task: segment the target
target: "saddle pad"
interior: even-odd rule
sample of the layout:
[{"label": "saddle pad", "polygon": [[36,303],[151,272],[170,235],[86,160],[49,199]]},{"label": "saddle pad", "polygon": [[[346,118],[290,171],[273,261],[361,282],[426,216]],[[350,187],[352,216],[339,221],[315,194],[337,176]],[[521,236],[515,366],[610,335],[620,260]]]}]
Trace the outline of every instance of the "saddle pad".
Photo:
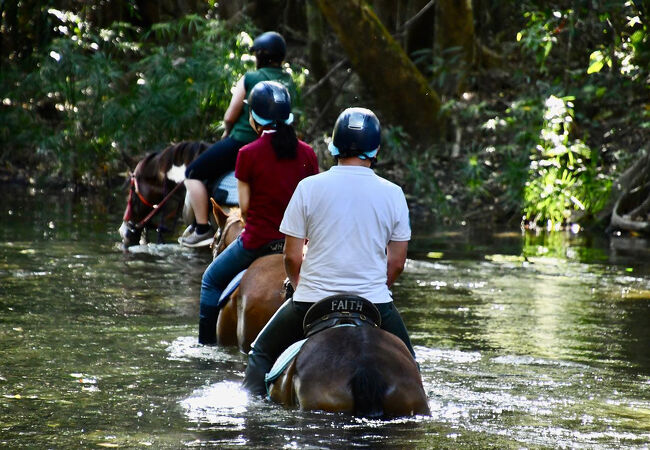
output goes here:
[{"label": "saddle pad", "polygon": [[267,388],[267,394],[268,392],[269,384],[277,379],[283,372],[300,350],[303,345],[308,339],[304,339],[294,343],[287,348],[277,359],[270,371],[265,376],[265,380]]},{"label": "saddle pad", "polygon": [[[291,345],[278,357],[270,371],[265,376],[265,381],[268,395],[269,385],[279,377],[283,373],[286,368],[296,356],[308,338],[300,340]],[[340,325],[336,325],[332,328],[355,326],[350,324],[342,324]]]},{"label": "saddle pad", "polygon": [[226,205],[233,206],[238,205],[238,200],[237,180],[234,171],[226,174],[219,180],[217,181],[215,190],[221,190],[220,194],[222,194],[220,199],[214,198],[218,202]]},{"label": "saddle pad", "polygon": [[225,305],[233,291],[238,287],[244,274],[247,270],[245,269],[237,274],[230,282],[224,290],[221,295],[217,304],[218,309],[221,309]]}]

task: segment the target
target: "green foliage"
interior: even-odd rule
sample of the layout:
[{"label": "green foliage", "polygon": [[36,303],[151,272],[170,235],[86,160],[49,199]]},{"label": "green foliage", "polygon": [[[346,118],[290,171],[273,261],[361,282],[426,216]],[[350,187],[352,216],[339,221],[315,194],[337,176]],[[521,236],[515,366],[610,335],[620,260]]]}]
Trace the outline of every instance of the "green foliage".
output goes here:
[{"label": "green foliage", "polygon": [[[399,180],[404,185],[408,186],[409,197],[412,202],[422,204],[443,216],[451,214],[450,197],[443,193],[436,177],[436,169],[440,170],[441,166],[436,156],[437,152],[432,149],[422,149],[416,155],[410,148],[407,134],[401,126],[388,126],[383,130],[381,153],[379,158],[381,165],[378,169],[379,173],[395,180]],[[383,165],[389,166],[391,169],[388,174],[384,174]]]},{"label": "green foliage", "polygon": [[[641,19],[641,14],[630,5],[626,5],[622,12],[626,18],[626,23],[620,26],[620,31],[614,35],[611,41],[599,44],[597,48],[590,54],[587,74],[597,74],[606,67],[610,70],[616,70],[623,76],[637,81],[647,74],[647,70],[650,63],[650,41],[647,26]],[[613,17],[611,13],[605,12],[598,17],[605,30],[612,24]]]},{"label": "green foliage", "polygon": [[541,72],[547,72],[546,62],[553,47],[557,41],[556,32],[563,14],[558,11],[551,13],[548,11],[531,11],[524,13],[524,17],[528,19],[528,23],[524,29],[517,33],[517,41],[521,43],[523,49],[535,55],[538,64]]},{"label": "green foliage", "polygon": [[[85,176],[99,176],[107,170],[107,166],[119,162],[121,152],[138,156],[178,140],[212,140],[216,138],[221,119],[230,99],[230,89],[241,75],[255,64],[245,53],[251,38],[244,32],[236,35],[218,21],[191,15],[175,22],[156,24],[144,37],[141,30],[125,24],[115,24],[109,29],[93,30],[74,14],[52,11],[69,35],[54,40],[47,54],[38,60],[38,71],[23,79],[20,71],[2,73],[4,107],[0,112],[2,122],[19,124],[21,132],[16,136],[2,133],[1,148],[19,146],[38,149],[39,157],[55,163],[59,171],[76,182]],[[51,111],[49,117],[43,118],[42,110]]]},{"label": "green foliage", "polygon": [[572,97],[559,98],[552,95],[545,101],[544,121],[530,166],[530,178],[526,185],[524,196],[524,212],[527,219],[534,223],[545,221],[553,225],[565,223],[571,221],[572,213],[576,211],[595,213],[603,207],[612,181],[598,174],[597,155],[581,139],[571,139],[570,132],[574,117]]}]

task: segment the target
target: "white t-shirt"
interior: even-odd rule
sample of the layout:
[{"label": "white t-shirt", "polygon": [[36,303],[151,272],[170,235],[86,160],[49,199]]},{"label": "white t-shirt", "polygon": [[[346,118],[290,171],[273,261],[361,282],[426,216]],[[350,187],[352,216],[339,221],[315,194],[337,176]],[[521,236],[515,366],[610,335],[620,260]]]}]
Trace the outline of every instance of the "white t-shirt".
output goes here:
[{"label": "white t-shirt", "polygon": [[299,283],[293,298],[301,302],[316,302],[330,295],[348,293],[359,295],[375,303],[384,303],[392,301],[391,294],[387,286],[387,263],[386,248],[389,241],[409,241],[411,236],[407,203],[400,187],[376,175],[372,169],[359,166],[333,166],[330,170],[304,179],[299,183],[285,212],[280,228],[281,232],[289,236],[309,239],[308,251],[301,267]]}]

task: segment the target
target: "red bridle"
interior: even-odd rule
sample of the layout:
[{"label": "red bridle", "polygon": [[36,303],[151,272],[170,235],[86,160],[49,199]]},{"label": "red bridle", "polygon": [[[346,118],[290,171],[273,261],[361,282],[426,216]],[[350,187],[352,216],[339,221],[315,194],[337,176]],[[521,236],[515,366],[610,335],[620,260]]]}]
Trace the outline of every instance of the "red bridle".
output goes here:
[{"label": "red bridle", "polygon": [[146,199],[139,190],[137,179],[137,174],[143,161],[140,161],[131,175],[130,173],[130,187],[129,196],[127,202],[127,206],[123,218],[124,223],[130,221],[132,213],[132,207],[131,205],[134,191],[140,201],[140,202],[151,209],[147,216],[135,225],[136,230],[137,229],[143,228],[146,224],[157,212],[172,196],[184,184],[183,182],[177,183],[175,187],[157,204],[153,204]]}]

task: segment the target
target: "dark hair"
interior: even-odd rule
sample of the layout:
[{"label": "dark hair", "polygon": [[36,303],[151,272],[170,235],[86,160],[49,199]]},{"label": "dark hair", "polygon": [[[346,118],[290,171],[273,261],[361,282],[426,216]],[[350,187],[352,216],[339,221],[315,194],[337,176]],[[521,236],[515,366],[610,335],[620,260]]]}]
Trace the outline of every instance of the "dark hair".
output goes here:
[{"label": "dark hair", "polygon": [[272,134],[271,144],[278,159],[293,159],[296,157],[297,153],[298,140],[294,129],[292,125],[288,125],[282,122],[278,122],[276,128],[276,132]]},{"label": "dark hair", "polygon": [[275,57],[264,54],[260,52],[255,52],[256,60],[256,68],[259,69],[267,67],[281,67],[282,65],[283,59],[279,59]]}]

